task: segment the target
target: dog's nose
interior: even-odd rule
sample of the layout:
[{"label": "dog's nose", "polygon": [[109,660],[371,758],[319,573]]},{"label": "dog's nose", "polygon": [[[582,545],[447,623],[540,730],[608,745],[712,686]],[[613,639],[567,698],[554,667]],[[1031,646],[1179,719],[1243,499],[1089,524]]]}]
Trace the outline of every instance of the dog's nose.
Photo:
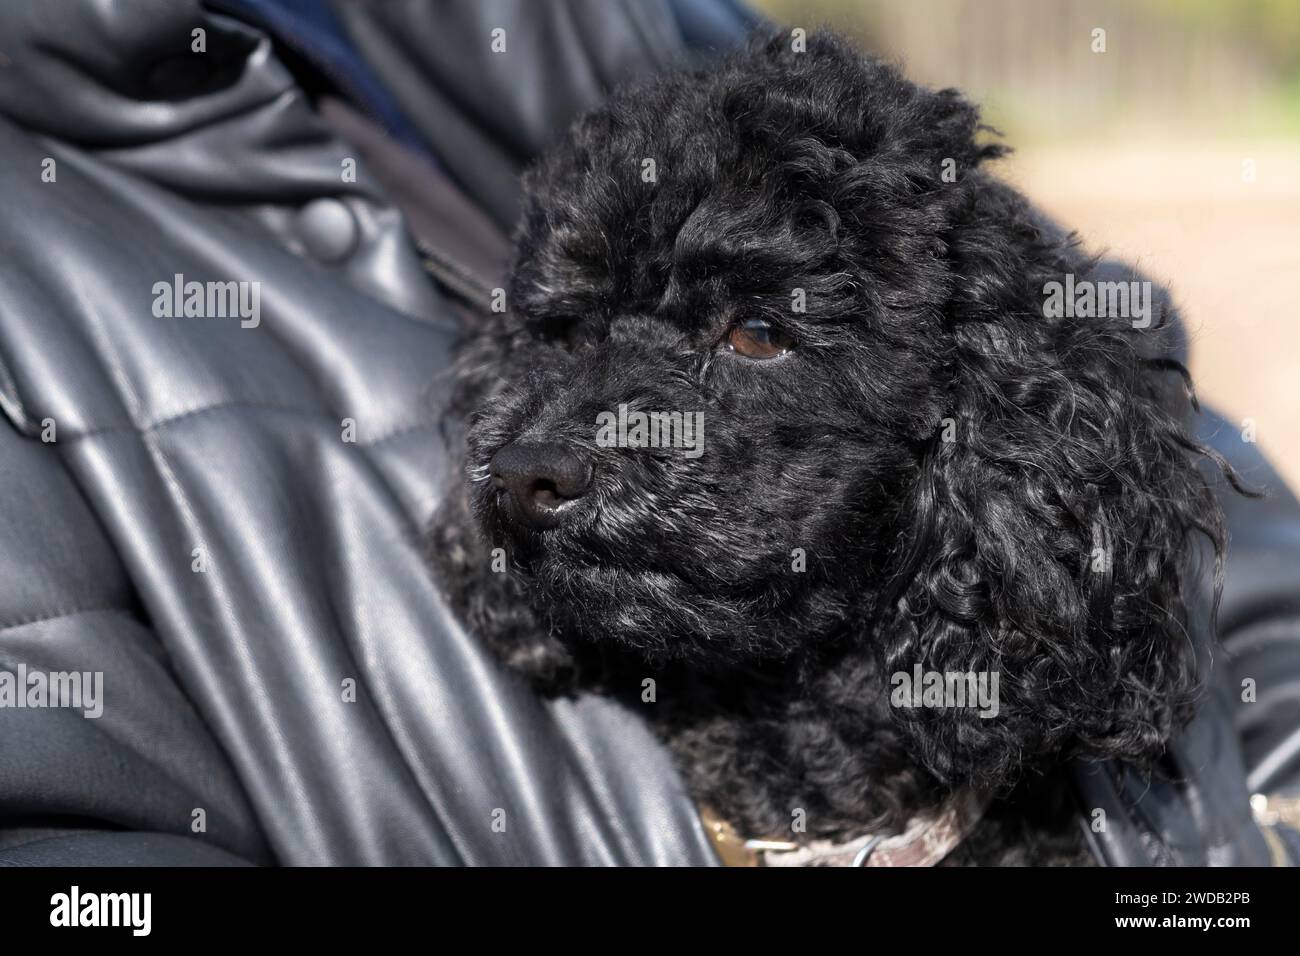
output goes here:
[{"label": "dog's nose", "polygon": [[535,527],[553,527],[563,514],[563,505],[582,496],[590,484],[591,470],[586,461],[564,444],[549,442],[528,444],[511,443],[496,453],[491,462],[491,475],[495,486],[505,490],[510,494],[520,515]]}]

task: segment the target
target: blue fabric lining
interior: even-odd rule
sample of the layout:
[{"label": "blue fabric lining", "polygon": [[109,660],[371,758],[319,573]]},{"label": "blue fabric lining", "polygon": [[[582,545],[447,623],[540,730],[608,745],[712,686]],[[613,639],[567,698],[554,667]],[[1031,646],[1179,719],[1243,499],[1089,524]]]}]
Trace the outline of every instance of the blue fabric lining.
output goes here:
[{"label": "blue fabric lining", "polygon": [[431,158],[429,147],[407,120],[388,90],[372,71],[352,42],[343,25],[325,0],[204,0],[208,6],[258,27],[316,69],[342,96],[384,128],[397,140]]}]

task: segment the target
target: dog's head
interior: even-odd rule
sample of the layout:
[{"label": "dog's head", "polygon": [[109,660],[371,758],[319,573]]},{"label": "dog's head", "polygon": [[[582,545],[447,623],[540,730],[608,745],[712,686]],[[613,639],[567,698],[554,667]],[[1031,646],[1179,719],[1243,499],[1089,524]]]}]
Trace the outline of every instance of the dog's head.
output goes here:
[{"label": "dog's head", "polygon": [[923,90],[834,37],[813,35],[801,51],[782,35],[707,71],[677,74],[620,92],[572,128],[528,175],[512,285],[500,335],[505,377],[474,423],[469,439],[478,515],[527,581],[535,607],[560,634],[710,666],[870,647],[884,673],[913,667],[1001,673],[1002,731],[962,718],[917,714],[938,754],[973,726],[994,748],[966,747],[969,761],[1007,757],[1068,733],[1136,752],[1164,736],[1192,686],[1193,660],[1183,629],[1182,569],[1191,528],[1219,536],[1213,502],[1196,470],[1163,377],[1126,319],[1050,318],[1044,311],[1044,284],[1089,266],[1070,243],[1037,222],[1023,199],[979,169],[1002,148],[983,142],[976,111],[954,92]]}]

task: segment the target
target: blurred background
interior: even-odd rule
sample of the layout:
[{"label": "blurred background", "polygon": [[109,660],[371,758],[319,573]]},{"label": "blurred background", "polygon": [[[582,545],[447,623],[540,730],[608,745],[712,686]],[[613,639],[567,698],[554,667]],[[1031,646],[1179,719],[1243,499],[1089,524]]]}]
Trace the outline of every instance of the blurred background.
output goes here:
[{"label": "blurred background", "polygon": [[1171,286],[1192,338],[1192,368],[1199,394],[1239,425],[1249,418],[1261,445],[1294,487],[1300,487],[1300,145],[1300,0],[750,0],[777,22],[808,29],[825,24],[854,36],[873,52],[899,63],[911,78],[933,86],[958,86],[984,108],[985,121],[1002,130],[1015,152],[996,169],[1063,224],[1078,231],[1088,249],[1120,255]]}]

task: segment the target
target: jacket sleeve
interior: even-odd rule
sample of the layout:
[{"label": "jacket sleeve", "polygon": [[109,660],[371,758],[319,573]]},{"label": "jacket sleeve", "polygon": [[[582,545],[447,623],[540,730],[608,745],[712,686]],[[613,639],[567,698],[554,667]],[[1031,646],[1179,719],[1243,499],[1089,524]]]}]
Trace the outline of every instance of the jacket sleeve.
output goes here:
[{"label": "jacket sleeve", "polygon": [[1225,490],[1221,497],[1231,535],[1219,619],[1226,668],[1231,674],[1232,714],[1243,743],[1248,788],[1252,794],[1300,797],[1300,503],[1260,451],[1249,421],[1234,422],[1213,413],[1205,418],[1202,440],[1228,459],[1246,482],[1266,495],[1255,501]]},{"label": "jacket sleeve", "polygon": [[[262,33],[188,1],[123,0],[109,6],[57,1],[0,5],[0,27],[11,62],[0,73],[0,368],[0,541],[0,663],[5,671],[103,673],[103,714],[93,719],[72,708],[0,708],[0,861],[124,859],[170,861],[183,843],[198,857],[299,864],[682,864],[714,862],[707,839],[671,764],[638,715],[599,697],[544,703],[498,667],[448,612],[427,570],[420,537],[448,470],[438,411],[457,327],[406,238],[402,221],[362,162],[354,181],[339,174],[356,154],[328,132]],[[187,61],[191,34],[206,30],[207,56]],[[105,837],[93,831],[125,829],[163,839]],[[55,423],[56,441],[41,440],[44,422]]]},{"label": "jacket sleeve", "polygon": [[[579,114],[598,105],[612,85],[685,62],[696,46],[703,53],[741,43],[757,18],[740,3],[724,0],[682,3],[670,0],[482,0],[466,3],[457,0],[351,0],[333,5],[358,48],[456,181],[508,233],[515,224],[518,194],[517,179],[524,166]],[[501,42],[495,48],[484,41],[496,32]]]}]

